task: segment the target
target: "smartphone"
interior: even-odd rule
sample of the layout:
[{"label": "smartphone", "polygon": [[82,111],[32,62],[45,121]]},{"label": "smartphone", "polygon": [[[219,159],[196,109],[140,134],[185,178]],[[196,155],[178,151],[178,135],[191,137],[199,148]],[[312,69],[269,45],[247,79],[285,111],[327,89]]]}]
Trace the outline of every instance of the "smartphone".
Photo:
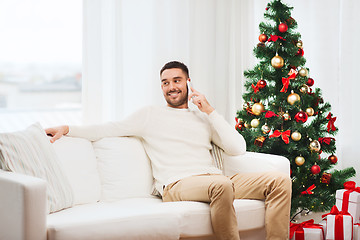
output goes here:
[{"label": "smartphone", "polygon": [[189,80],[187,80],[188,94],[188,96],[190,96],[192,92],[191,89],[193,86],[191,81]]}]

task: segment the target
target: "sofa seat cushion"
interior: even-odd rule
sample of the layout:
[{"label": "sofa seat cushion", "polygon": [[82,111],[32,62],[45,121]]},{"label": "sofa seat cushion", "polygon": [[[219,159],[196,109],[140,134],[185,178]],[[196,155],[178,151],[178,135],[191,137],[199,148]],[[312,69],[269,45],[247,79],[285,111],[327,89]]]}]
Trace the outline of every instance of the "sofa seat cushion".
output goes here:
[{"label": "sofa seat cushion", "polygon": [[[208,203],[182,201],[184,202],[168,202],[164,203],[161,199],[153,197],[147,198],[133,198],[125,199],[114,202],[100,202],[92,204],[81,205],[48,215],[48,240],[113,239],[175,239],[199,236],[207,236],[213,234],[210,218],[210,208]],[[265,209],[263,201],[255,200],[243,200],[234,200],[234,205],[237,215],[239,231],[245,231],[264,227]]]},{"label": "sofa seat cushion", "polygon": [[150,198],[132,198],[120,200],[116,202],[101,202],[90,204],[79,205],[53,214],[48,215],[47,224],[48,240],[95,240],[104,239],[109,240],[146,239],[150,240],[155,239],[163,240],[179,239],[179,217],[173,212],[168,211],[168,208],[164,207],[161,199],[148,197]]},{"label": "sofa seat cushion", "polygon": [[[177,214],[180,214],[180,234],[182,238],[192,237],[199,236],[207,236],[213,234],[210,216],[210,208],[209,204],[200,202],[185,202],[174,202],[173,208],[176,209]],[[245,231],[262,228],[265,226],[265,206],[264,201],[257,200],[243,199],[236,199],[234,202],[234,206],[236,213],[238,223],[238,227],[239,231]]]}]

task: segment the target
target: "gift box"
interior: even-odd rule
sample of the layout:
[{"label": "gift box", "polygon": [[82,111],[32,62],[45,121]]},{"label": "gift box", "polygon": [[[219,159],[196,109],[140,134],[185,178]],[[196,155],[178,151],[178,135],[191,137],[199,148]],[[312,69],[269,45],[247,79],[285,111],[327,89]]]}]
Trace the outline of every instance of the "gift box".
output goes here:
[{"label": "gift box", "polygon": [[329,215],[327,215],[326,232],[326,240],[352,240],[353,234],[353,219],[351,215],[349,213],[339,212],[336,206],[334,206],[331,211]]},{"label": "gift box", "polygon": [[353,240],[360,240],[360,226],[356,224],[355,224],[353,228]]},{"label": "gift box", "polygon": [[290,224],[290,239],[293,240],[324,240],[324,233],[323,228],[322,226],[318,224],[314,224],[314,220],[310,220],[305,222],[297,224],[291,223]]},{"label": "gift box", "polygon": [[336,193],[336,205],[339,210],[350,213],[352,215],[354,223],[360,223],[360,189],[359,187],[355,187],[355,182],[351,181],[349,181],[345,183],[344,184],[345,189],[337,190]]}]

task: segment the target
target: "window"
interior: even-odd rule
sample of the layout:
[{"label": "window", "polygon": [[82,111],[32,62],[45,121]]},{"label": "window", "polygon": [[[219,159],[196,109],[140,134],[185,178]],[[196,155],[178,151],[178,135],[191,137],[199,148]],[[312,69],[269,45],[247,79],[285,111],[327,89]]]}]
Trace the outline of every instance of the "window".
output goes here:
[{"label": "window", "polygon": [[45,127],[58,124],[78,124],[81,120],[81,91],[82,69],[82,0],[0,0],[0,32],[1,36],[0,43],[0,131],[11,131],[21,129],[34,122],[38,121]]}]

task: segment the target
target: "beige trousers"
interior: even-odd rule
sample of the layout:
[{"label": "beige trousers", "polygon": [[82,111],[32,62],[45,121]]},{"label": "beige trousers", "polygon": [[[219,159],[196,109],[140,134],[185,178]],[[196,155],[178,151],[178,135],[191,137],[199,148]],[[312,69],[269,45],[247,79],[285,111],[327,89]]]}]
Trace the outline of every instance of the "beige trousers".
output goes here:
[{"label": "beige trousers", "polygon": [[277,172],[268,172],[264,173],[246,173],[236,174],[230,177],[216,174],[206,174],[188,177],[168,185],[164,188],[163,199],[164,202],[173,201],[197,201],[210,203],[211,219],[213,230],[218,239],[231,240],[240,239],[238,230],[236,217],[233,202],[234,199],[256,199],[265,200],[265,206],[266,210],[265,217],[265,224],[267,240],[283,240],[288,239],[288,234],[290,218],[291,190],[291,179],[287,175]]}]

